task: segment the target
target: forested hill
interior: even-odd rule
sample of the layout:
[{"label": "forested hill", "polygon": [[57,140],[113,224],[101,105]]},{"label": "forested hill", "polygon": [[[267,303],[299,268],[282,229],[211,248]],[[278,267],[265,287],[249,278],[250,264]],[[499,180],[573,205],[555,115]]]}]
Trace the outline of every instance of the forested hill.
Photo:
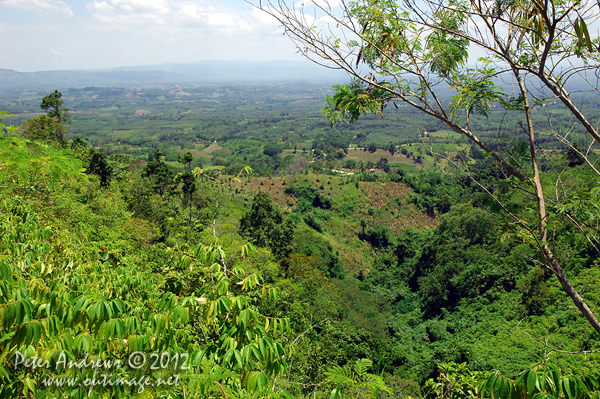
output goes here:
[{"label": "forested hill", "polygon": [[[73,123],[58,90],[42,98],[41,116],[20,115],[15,129],[1,125],[0,156],[0,396],[4,397],[40,397],[301,398],[531,398],[540,394],[569,399],[595,398],[598,390],[598,338],[550,271],[541,266],[535,243],[490,197],[490,190],[525,225],[533,222],[529,193],[499,173],[492,159],[431,121],[414,118],[401,106],[384,124],[378,116],[362,125],[331,130],[314,108],[323,87],[295,92],[286,85],[273,90],[232,86],[193,90],[180,87],[149,91],[93,88],[76,92],[81,102]],[[600,295],[598,257],[594,245],[562,212],[576,212],[596,219],[598,178],[578,153],[547,137],[541,182],[548,191],[555,187],[555,167],[578,199],[565,208],[553,207],[552,234],[571,281],[594,307]],[[62,359],[119,360],[107,379],[148,380],[140,396],[138,384],[78,383],[99,376],[94,367],[63,367]],[[9,104],[19,110],[39,101],[22,92],[22,98]],[[290,114],[290,104],[305,107],[306,115]],[[58,387],[56,378],[73,378],[74,384]],[[34,368],[24,359],[41,359],[42,365]],[[527,154],[509,146],[515,157]],[[141,100],[149,113],[139,113]],[[402,127],[389,129],[391,121]]]},{"label": "forested hill", "polygon": [[195,63],[168,63],[157,65],[136,66],[97,70],[67,70],[24,72],[19,72],[12,70],[0,69],[0,88],[7,89],[44,89],[49,90],[56,87],[79,88],[90,86],[128,86],[147,85],[158,86],[166,84],[203,84],[226,83],[230,84],[249,83],[264,83],[301,82],[319,83],[344,82],[348,80],[345,74],[338,71],[324,70],[314,64],[307,61],[284,61],[254,62],[239,60],[237,61],[206,61]]}]

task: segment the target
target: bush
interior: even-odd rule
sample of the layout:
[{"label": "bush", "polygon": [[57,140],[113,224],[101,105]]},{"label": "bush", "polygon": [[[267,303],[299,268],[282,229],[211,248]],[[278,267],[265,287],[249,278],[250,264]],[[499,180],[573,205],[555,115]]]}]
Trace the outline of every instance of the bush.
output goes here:
[{"label": "bush", "polygon": [[317,231],[321,233],[323,232],[323,227],[320,220],[312,213],[308,213],[308,214],[304,216],[304,220],[307,225]]},{"label": "bush", "polygon": [[[343,279],[346,275],[340,260],[332,251],[332,245],[326,239],[310,230],[300,228],[294,239],[294,252],[301,253],[313,257],[318,260],[316,266],[323,272],[333,278]],[[316,218],[314,214],[308,214],[305,218],[310,215],[312,220],[320,224],[320,221]]]},{"label": "bush", "polygon": [[365,241],[369,242],[372,246],[379,249],[383,249],[387,248],[392,245],[393,241],[393,237],[390,229],[386,226],[379,226],[367,229],[364,236]]},{"label": "bush", "polygon": [[317,207],[323,209],[331,209],[332,205],[331,199],[328,197],[319,193],[317,193],[314,198],[313,202],[312,203],[313,207]]},{"label": "bush", "polygon": [[264,147],[263,152],[265,155],[273,157],[279,154],[283,151],[283,149],[281,145],[276,143],[266,143]]}]

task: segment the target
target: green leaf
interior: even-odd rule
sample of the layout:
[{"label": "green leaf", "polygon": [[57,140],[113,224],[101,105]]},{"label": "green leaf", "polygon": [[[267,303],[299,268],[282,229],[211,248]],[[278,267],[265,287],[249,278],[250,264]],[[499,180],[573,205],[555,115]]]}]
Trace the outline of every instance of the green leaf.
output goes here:
[{"label": "green leaf", "polygon": [[330,395],[330,399],[338,399],[341,391],[341,384],[342,383],[338,384],[336,388],[333,389]]},{"label": "green leaf", "polygon": [[528,370],[527,376],[525,382],[527,391],[530,395],[534,394],[538,385],[539,380],[538,376],[534,370]]},{"label": "green leaf", "polygon": [[281,394],[285,399],[296,399],[292,394],[285,390],[283,390],[282,389]]}]

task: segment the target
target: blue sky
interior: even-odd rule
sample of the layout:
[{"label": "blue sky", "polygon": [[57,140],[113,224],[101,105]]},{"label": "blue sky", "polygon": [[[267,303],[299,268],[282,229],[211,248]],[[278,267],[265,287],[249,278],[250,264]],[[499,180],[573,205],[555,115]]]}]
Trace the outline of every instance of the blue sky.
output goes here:
[{"label": "blue sky", "polygon": [[284,36],[276,21],[241,0],[53,0],[0,0],[0,68],[17,70],[21,72],[64,69],[85,69],[154,64],[169,62],[192,62],[204,60],[231,60],[242,59],[254,61],[283,59],[290,60],[301,60],[292,43]]}]

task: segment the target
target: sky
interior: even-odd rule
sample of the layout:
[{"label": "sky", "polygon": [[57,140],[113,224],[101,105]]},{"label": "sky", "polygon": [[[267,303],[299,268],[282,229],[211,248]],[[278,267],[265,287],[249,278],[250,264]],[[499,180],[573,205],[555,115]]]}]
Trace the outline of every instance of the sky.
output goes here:
[{"label": "sky", "polygon": [[108,68],[122,66],[151,65],[169,62],[196,62],[206,60],[242,60],[257,61],[280,60],[302,60],[290,40],[282,35],[283,31],[272,18],[241,0],[23,0],[0,0],[0,68],[25,72],[59,70]]}]

